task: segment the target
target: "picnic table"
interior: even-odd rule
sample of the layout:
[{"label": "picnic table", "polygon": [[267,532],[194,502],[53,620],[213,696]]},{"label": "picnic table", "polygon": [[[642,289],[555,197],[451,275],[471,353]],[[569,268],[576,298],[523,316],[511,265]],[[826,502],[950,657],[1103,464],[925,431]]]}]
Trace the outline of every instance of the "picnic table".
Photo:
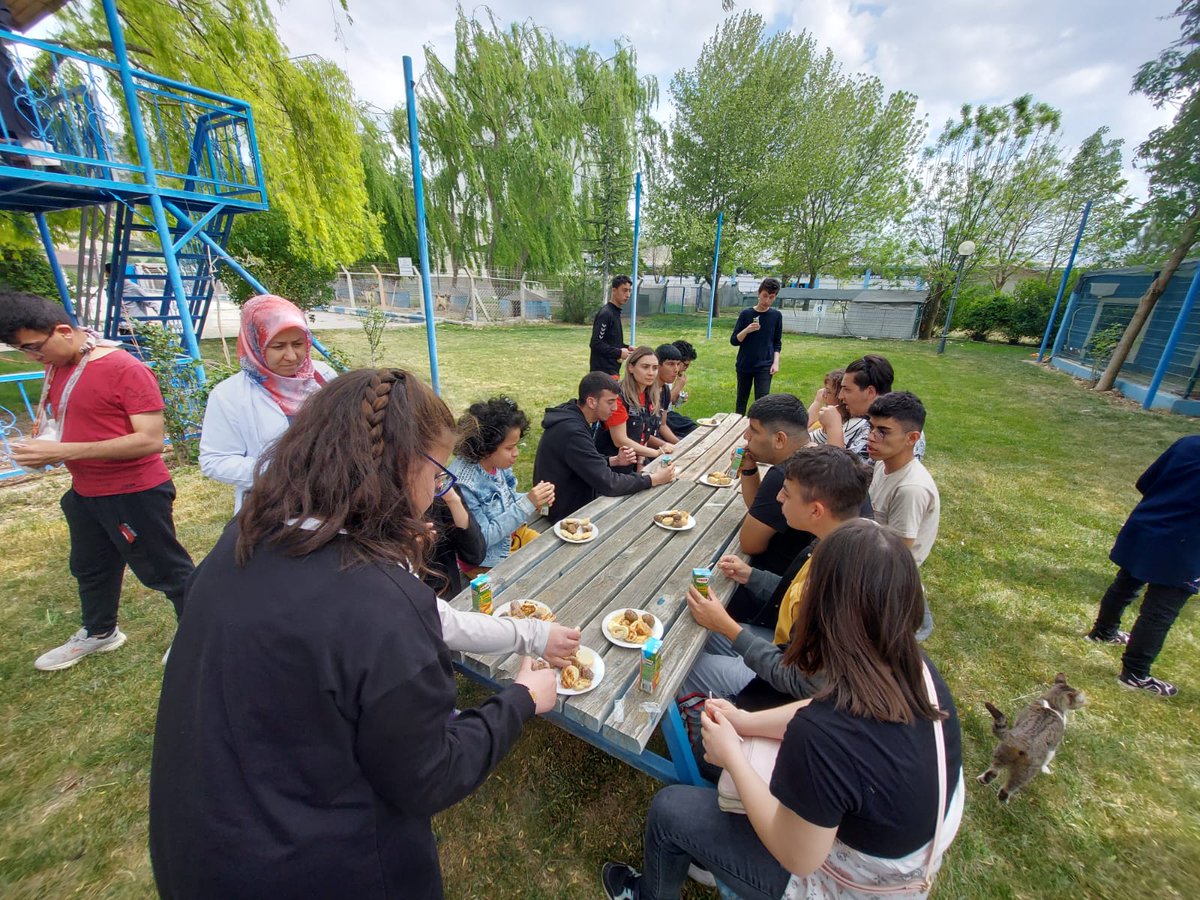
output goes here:
[{"label": "picnic table", "polygon": [[[680,443],[672,457],[678,476],[673,483],[622,497],[599,497],[573,515],[590,518],[599,533],[591,542],[579,544],[559,540],[545,520],[540,521],[542,535],[490,571],[494,606],[516,599],[534,599],[549,606],[560,624],[581,628],[583,645],[603,658],[605,672],[600,682],[586,694],[558,697],[556,708],[545,718],[570,733],[666,783],[705,784],[698,771],[674,697],[704,645],[709,633],[695,623],[687,608],[686,595],[694,567],[711,567],[722,553],[739,553],[738,534],[745,510],[737,477],[729,487],[713,488],[696,481],[712,470],[729,470],[730,454],[744,432],[744,417],[720,413],[711,427],[701,426]],[[605,638],[601,625],[608,612],[627,608],[650,610],[664,625],[661,678],[653,695],[640,688],[641,650],[618,647]],[[520,665],[520,656],[455,653],[455,664],[464,674],[494,690],[512,681]],[[671,509],[688,510],[696,525],[687,531],[669,531],[654,525],[653,513]],[[661,723],[670,759],[647,749],[647,743]],[[733,584],[714,567],[710,587],[727,600]],[[458,609],[471,609],[470,588],[449,601]]]}]

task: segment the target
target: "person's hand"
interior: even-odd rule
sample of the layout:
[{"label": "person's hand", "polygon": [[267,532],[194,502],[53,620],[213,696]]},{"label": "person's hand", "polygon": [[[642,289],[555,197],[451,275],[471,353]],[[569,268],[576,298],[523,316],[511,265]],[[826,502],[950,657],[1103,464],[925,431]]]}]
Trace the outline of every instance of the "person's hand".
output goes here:
[{"label": "person's hand", "polygon": [[668,455],[674,453],[677,445],[670,443],[663,443],[658,449],[659,451],[658,456]]},{"label": "person's hand", "polygon": [[620,358],[622,361],[628,358],[631,354],[631,349],[627,346],[621,349],[620,354]]},{"label": "person's hand", "polygon": [[535,712],[540,715],[552,710],[555,706],[557,697],[557,682],[554,668],[546,667],[535,671],[532,666],[532,658],[524,657],[514,683],[522,685],[528,690],[535,704]]},{"label": "person's hand", "polygon": [[715,701],[708,701],[701,716],[704,757],[706,761],[721,768],[727,768],[729,761],[735,758],[735,754],[741,754],[741,740],[734,725],[720,708],[715,705]]},{"label": "person's hand", "polygon": [[676,470],[674,462],[658,468],[650,475],[652,485],[657,486],[669,483],[675,479],[676,475]]},{"label": "person's hand", "polygon": [[744,333],[752,333],[761,329],[761,323],[756,319],[752,319],[745,329],[743,329]]},{"label": "person's hand", "polygon": [[689,377],[684,373],[680,372],[676,378],[675,387],[681,390],[685,388]]},{"label": "person's hand", "polygon": [[563,667],[567,665],[569,659],[580,646],[581,631],[576,628],[569,628],[557,623],[550,623],[550,632],[542,657],[548,662],[557,667]]},{"label": "person's hand", "polygon": [[555,494],[554,485],[547,481],[542,481],[533,487],[526,495],[535,508],[540,508],[552,504],[554,501]]},{"label": "person's hand", "polygon": [[457,488],[453,487],[445,493],[442,498],[452,512],[461,509],[466,509]]},{"label": "person's hand", "polygon": [[[753,467],[757,468],[758,461],[747,444],[744,450],[743,459],[740,468],[747,469]],[[731,453],[731,465],[733,461],[733,456]]]},{"label": "person's hand", "polygon": [[779,372],[780,366],[778,362],[773,362],[768,373],[772,376],[776,375]]},{"label": "person's hand", "polygon": [[830,404],[822,407],[819,411],[818,418],[827,434],[833,432],[840,432],[843,427],[843,423],[841,413],[836,404]]},{"label": "person's hand", "polygon": [[822,386],[817,391],[814,397],[814,402],[820,407],[827,405],[835,400],[830,394],[826,387]]},{"label": "person's hand", "polygon": [[722,698],[711,698],[705,701],[705,708],[711,711],[718,709],[734,727],[739,735],[745,735],[749,729],[749,725],[751,713],[738,708],[729,700]]},{"label": "person's hand", "polygon": [[638,460],[636,452],[628,446],[624,446],[619,450],[617,454],[608,460],[610,467],[626,466],[635,464]]},{"label": "person's hand", "polygon": [[752,570],[748,563],[734,555],[729,554],[721,556],[716,565],[726,577],[738,584],[745,585],[748,581]]},{"label": "person's hand", "polygon": [[689,585],[686,597],[689,610],[696,622],[707,630],[725,635],[731,639],[742,629],[732,618],[710,588],[708,598],[701,594],[694,585]]},{"label": "person's hand", "polygon": [[68,455],[66,447],[63,443],[54,441],[29,441],[11,444],[11,455],[14,461],[26,469],[38,469],[65,461]]}]

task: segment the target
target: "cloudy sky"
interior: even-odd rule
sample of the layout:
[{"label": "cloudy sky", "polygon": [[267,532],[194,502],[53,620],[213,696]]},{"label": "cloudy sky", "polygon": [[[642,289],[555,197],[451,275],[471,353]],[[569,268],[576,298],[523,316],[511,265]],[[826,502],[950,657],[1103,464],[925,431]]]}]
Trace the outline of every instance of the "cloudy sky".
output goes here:
[{"label": "cloudy sky", "polygon": [[[1134,71],[1179,36],[1178,20],[1163,19],[1175,9],[1178,0],[879,0],[871,3],[841,0],[739,0],[734,12],[750,9],[763,16],[771,30],[808,30],[820,45],[829,46],[847,70],[876,74],[888,89],[916,93],[930,122],[930,140],[963,102],[996,105],[1028,92],[1062,110],[1064,141],[1070,147],[1103,124],[1126,143],[1127,174],[1134,194],[1144,194],[1144,179],[1128,165],[1133,149],[1155,126],[1169,121],[1171,112],[1155,110],[1145,99],[1128,93]],[[423,48],[428,44],[446,61],[453,56],[454,10],[449,0],[350,0],[351,23],[340,12],[337,0],[290,0],[278,9],[281,36],[293,54],[319,53],[345,67],[362,99],[387,109],[403,100],[402,55],[412,55],[418,78],[423,70]],[[670,117],[668,83],[675,70],[693,65],[702,46],[723,16],[720,0],[557,0],[494,0],[489,4],[501,24],[525,18],[549,29],[559,40],[604,49],[623,36],[637,49],[640,69],[659,78],[662,119]]]}]

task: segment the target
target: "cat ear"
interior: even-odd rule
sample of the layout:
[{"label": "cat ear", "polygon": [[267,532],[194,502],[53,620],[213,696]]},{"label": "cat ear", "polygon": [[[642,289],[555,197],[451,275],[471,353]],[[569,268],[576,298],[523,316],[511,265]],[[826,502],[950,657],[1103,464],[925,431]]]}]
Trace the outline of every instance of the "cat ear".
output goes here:
[{"label": "cat ear", "polygon": [[1066,684],[1067,680],[1065,674],[1062,672],[1057,672],[1055,679],[1055,684]]}]

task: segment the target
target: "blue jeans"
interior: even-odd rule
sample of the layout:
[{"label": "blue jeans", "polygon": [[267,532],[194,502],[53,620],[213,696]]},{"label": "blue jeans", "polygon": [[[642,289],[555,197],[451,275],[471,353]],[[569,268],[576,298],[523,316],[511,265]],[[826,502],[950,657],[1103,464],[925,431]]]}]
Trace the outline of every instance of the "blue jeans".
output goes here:
[{"label": "blue jeans", "polygon": [[648,815],[644,843],[644,868],[638,891],[639,900],[678,898],[692,861],[707,870],[744,900],[780,900],[791,877],[765,847],[754,831],[747,816],[719,811],[716,790],[675,784],[663,789],[654,798]]}]

